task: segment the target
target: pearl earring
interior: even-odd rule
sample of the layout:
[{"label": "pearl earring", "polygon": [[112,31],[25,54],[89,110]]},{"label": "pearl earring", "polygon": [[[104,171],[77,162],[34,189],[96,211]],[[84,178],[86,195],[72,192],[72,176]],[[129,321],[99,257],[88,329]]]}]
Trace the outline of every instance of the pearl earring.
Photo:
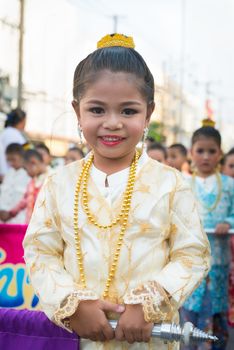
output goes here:
[{"label": "pearl earring", "polygon": [[77,129],[79,138],[79,142],[78,140],[79,145],[82,145],[83,143],[83,132],[81,127],[79,123],[78,124]]},{"label": "pearl earring", "polygon": [[145,144],[146,139],[148,134],[149,129],[150,128],[146,127],[145,126],[142,138],[142,151],[143,151],[146,145]]}]

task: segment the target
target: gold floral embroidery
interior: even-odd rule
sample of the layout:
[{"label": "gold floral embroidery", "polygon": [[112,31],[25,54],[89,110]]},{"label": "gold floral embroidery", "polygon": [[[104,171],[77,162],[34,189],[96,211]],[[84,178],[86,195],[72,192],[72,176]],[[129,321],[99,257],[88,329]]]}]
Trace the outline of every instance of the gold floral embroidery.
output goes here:
[{"label": "gold floral embroidery", "polygon": [[140,223],[140,231],[143,233],[148,233],[146,232],[150,229],[152,229],[152,225],[151,225],[147,222],[142,222],[144,223]]},{"label": "gold floral embroidery", "polygon": [[[193,259],[193,255],[191,254],[186,254],[182,251],[178,251],[171,254],[170,259],[172,261],[180,261],[183,265],[189,269],[190,269],[194,266],[192,265],[196,265]],[[200,264],[198,263],[196,264],[198,265]]]},{"label": "gold floral embroidery", "polygon": [[137,187],[137,191],[144,193],[150,193],[150,186],[142,183]]},{"label": "gold floral embroidery", "polygon": [[44,222],[44,223],[47,228],[51,228],[52,226],[52,220],[50,219],[46,219]]},{"label": "gold floral embroidery", "polygon": [[169,296],[165,290],[160,286],[160,284],[155,281],[150,281],[141,285],[136,288],[131,290],[124,298],[125,304],[142,304],[143,308],[144,316],[146,322],[152,322],[156,323],[161,322],[167,320],[171,320],[174,312],[172,305],[169,300]]},{"label": "gold floral embroidery", "polygon": [[170,234],[174,235],[175,234],[177,233],[177,226],[175,224],[171,224],[170,229]]}]

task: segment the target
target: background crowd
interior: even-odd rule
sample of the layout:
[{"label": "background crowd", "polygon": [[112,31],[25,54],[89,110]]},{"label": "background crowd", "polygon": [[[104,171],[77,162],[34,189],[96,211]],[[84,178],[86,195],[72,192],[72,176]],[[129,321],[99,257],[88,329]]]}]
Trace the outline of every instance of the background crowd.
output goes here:
[{"label": "background crowd", "polygon": [[[198,205],[202,207],[201,211],[204,228],[213,229],[218,236],[209,237],[212,254],[212,264],[209,276],[186,302],[181,312],[182,319],[191,321],[201,328],[219,335],[220,345],[217,349],[224,349],[227,343],[228,335],[228,311],[229,313],[229,324],[234,325],[234,297],[233,293],[234,259],[226,253],[234,248],[234,239],[229,240],[226,234],[234,225],[234,147],[224,154],[222,150],[220,133],[214,126],[211,120],[206,119],[203,127],[195,131],[192,137],[190,150],[180,143],[175,143],[168,146],[155,141],[152,137],[147,137],[145,146],[148,156],[183,173],[185,178],[189,181],[198,201]],[[62,166],[83,158],[89,151],[88,145],[84,143],[71,145],[64,153],[64,157],[57,159],[51,156],[49,147],[43,142],[34,142],[28,139],[24,131],[26,120],[26,113],[17,108],[7,115],[4,129],[0,134],[0,173],[1,177],[0,194],[0,222],[7,224],[28,224],[30,220],[38,193],[47,175],[51,174],[58,166]]]}]

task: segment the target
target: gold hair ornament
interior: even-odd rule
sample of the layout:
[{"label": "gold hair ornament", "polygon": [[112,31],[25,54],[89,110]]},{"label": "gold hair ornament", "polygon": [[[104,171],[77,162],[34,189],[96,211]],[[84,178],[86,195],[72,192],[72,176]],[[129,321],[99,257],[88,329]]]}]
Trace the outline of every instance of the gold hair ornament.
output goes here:
[{"label": "gold hair ornament", "polygon": [[117,33],[113,34],[109,34],[105,36],[98,41],[97,46],[98,49],[102,48],[113,47],[118,46],[128,48],[135,48],[135,45],[132,37],[129,37],[122,34],[118,34]]},{"label": "gold hair ornament", "polygon": [[206,118],[202,120],[202,127],[213,127],[214,129],[215,125],[215,121],[213,121],[213,120],[209,118]]}]

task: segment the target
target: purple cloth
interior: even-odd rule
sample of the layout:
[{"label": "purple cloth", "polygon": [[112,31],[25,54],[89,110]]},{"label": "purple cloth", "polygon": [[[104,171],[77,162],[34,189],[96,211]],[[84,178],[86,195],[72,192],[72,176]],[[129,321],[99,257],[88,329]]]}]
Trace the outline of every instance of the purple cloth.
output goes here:
[{"label": "purple cloth", "polygon": [[70,333],[54,324],[45,316],[43,312],[38,311],[20,310],[1,308],[0,311],[0,349],[9,350],[79,350],[79,341],[77,335],[73,333]]}]

